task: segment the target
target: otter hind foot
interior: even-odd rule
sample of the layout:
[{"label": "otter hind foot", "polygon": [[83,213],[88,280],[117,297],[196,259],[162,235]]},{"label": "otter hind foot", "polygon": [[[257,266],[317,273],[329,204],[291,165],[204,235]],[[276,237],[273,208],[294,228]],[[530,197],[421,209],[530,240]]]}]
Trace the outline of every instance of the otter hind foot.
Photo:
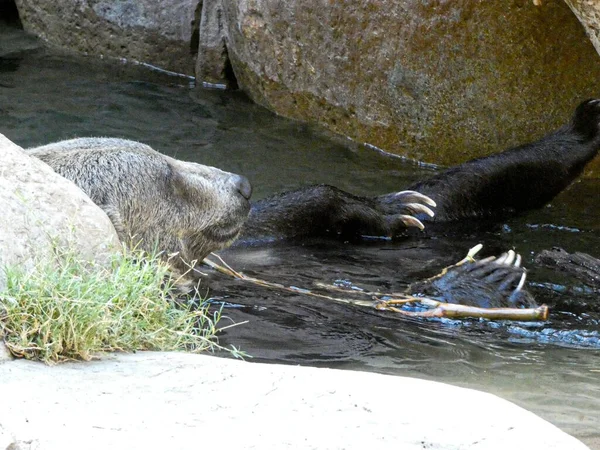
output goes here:
[{"label": "otter hind foot", "polygon": [[438,299],[445,302],[487,308],[513,307],[530,308],[538,306],[533,297],[525,288],[527,274],[526,269],[521,266],[522,262],[522,256],[510,250],[497,257],[492,256],[476,261],[471,255],[458,263],[443,270],[439,275],[426,280],[414,283],[410,287],[410,292]]}]

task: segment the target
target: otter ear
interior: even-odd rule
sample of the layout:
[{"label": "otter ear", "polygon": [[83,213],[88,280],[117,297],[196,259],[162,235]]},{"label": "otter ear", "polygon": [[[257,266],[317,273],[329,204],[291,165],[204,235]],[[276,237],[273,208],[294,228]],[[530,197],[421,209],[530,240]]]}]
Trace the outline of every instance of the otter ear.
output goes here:
[{"label": "otter ear", "polygon": [[188,202],[199,195],[198,190],[187,178],[177,167],[168,161],[167,166],[168,169],[166,175],[168,181],[168,185],[171,187],[174,197]]},{"label": "otter ear", "polygon": [[580,134],[589,139],[593,138],[600,133],[600,99],[588,99],[580,104],[573,115],[572,122],[573,129]]}]

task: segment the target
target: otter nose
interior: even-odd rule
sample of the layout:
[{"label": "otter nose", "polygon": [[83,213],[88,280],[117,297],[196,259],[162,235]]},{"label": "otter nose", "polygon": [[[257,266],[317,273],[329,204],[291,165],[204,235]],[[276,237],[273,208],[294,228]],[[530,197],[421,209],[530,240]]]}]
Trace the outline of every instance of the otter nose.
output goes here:
[{"label": "otter nose", "polygon": [[249,181],[245,176],[235,175],[233,178],[234,185],[237,190],[244,198],[249,200],[251,196],[252,192],[252,187]]}]

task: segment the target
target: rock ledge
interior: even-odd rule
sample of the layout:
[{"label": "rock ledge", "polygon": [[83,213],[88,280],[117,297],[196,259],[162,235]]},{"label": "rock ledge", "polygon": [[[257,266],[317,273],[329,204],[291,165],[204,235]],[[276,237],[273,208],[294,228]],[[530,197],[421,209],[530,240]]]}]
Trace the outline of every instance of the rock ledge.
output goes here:
[{"label": "rock ledge", "polygon": [[34,442],[37,449],[99,449],[198,448],[215,444],[225,448],[248,449],[316,448],[321,449],[505,449],[510,448],[584,450],[586,446],[535,415],[493,395],[423,380],[359,372],[252,363],[191,354],[145,352],[136,354],[118,355],[91,363],[71,363],[52,367],[21,360],[0,364],[0,396],[3,406],[0,410],[0,424],[19,442]]}]

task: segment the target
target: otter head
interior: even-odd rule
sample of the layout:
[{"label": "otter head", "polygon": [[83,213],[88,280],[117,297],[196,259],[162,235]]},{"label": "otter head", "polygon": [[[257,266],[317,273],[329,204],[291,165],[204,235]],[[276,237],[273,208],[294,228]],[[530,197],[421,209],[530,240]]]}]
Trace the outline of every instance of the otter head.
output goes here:
[{"label": "otter head", "polygon": [[572,128],[578,133],[587,139],[593,139],[600,135],[600,99],[588,99],[580,104],[576,109],[572,119]]},{"label": "otter head", "polygon": [[211,167],[189,162],[180,161],[161,154],[144,144],[133,141],[115,138],[78,138],[31,149],[30,153],[48,164],[59,174],[75,183],[99,206],[103,209],[111,220],[121,240],[135,247],[150,252],[157,250],[167,256],[177,254],[178,258],[170,258],[171,264],[185,272],[194,261],[199,262],[211,252],[223,248],[232,242],[239,233],[248,215],[250,208],[251,185],[246,178]]},{"label": "otter head", "polygon": [[187,262],[200,261],[211,252],[229,246],[238,235],[248,216],[250,209],[251,185],[245,177],[223,171],[214,167],[188,162],[181,161],[165,156],[171,169],[171,181],[173,205],[178,210],[173,212],[173,227],[169,231],[177,234],[182,259]]}]

